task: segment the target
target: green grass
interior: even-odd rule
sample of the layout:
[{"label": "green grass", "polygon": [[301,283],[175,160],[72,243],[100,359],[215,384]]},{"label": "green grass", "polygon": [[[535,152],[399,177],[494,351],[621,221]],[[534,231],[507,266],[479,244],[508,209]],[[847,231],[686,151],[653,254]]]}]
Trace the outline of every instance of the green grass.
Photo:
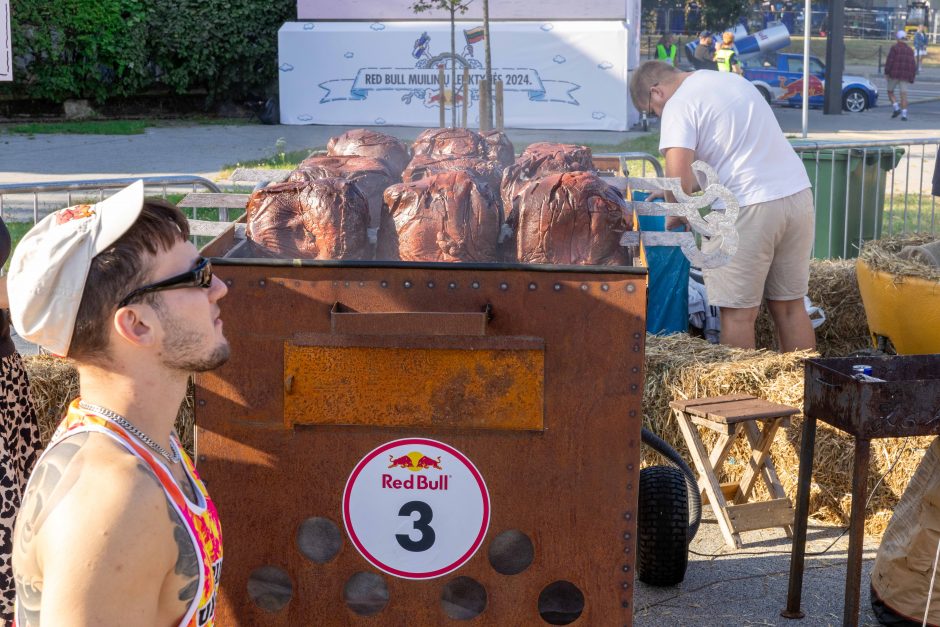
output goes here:
[{"label": "green grass", "polygon": [[236,168],[267,169],[294,169],[313,152],[325,150],[325,147],[316,147],[314,148],[304,149],[277,153],[273,156],[260,159],[240,161],[234,164],[230,164],[224,165],[220,174],[220,178],[225,179],[229,178]]},{"label": "green grass", "polygon": [[132,135],[143,134],[147,128],[156,127],[172,127],[202,125],[242,125],[252,123],[248,118],[212,118],[204,116],[193,116],[170,120],[138,119],[93,120],[50,122],[35,122],[22,124],[0,125],[0,130],[8,133],[32,135],[45,134],[83,134],[106,135]]}]

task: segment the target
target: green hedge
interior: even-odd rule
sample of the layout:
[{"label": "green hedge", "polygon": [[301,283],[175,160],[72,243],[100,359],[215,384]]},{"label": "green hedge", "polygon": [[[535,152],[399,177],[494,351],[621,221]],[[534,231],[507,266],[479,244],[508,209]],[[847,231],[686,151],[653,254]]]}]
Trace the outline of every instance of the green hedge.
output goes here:
[{"label": "green hedge", "polygon": [[0,84],[0,93],[17,97],[60,101],[69,98],[85,98],[100,102],[112,98],[137,95],[162,86],[178,93],[206,90],[210,101],[242,98],[250,94],[262,94],[272,88],[277,77],[277,32],[282,23],[296,18],[296,0],[16,0],[11,3],[14,67],[14,81]]}]

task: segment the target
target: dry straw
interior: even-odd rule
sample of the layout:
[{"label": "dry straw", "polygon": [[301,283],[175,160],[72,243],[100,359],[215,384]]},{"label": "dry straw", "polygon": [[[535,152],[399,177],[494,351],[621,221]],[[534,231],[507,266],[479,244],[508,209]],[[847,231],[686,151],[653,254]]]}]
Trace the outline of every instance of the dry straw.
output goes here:
[{"label": "dry straw", "polygon": [[921,246],[939,241],[936,234],[914,233],[885,238],[865,243],[859,256],[867,265],[873,269],[901,276],[907,276],[919,278],[930,281],[940,281],[940,267],[929,265],[900,257],[899,254],[903,248],[910,246]]}]

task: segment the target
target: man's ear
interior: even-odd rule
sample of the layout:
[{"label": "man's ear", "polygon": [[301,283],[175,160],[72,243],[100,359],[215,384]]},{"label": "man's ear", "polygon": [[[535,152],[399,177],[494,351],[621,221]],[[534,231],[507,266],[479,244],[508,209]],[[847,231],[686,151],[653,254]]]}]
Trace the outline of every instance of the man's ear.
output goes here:
[{"label": "man's ear", "polygon": [[141,304],[135,304],[119,308],[113,318],[113,327],[117,335],[125,341],[135,346],[145,347],[153,345],[156,341],[155,327],[157,320],[155,313],[149,305]]}]

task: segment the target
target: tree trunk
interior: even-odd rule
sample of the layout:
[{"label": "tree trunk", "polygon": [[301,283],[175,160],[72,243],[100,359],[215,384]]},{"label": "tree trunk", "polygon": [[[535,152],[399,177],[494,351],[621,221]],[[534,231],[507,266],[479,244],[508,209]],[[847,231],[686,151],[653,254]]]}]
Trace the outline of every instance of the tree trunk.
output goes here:
[{"label": "tree trunk", "polygon": [[[482,8],[483,12],[484,32],[485,75],[485,80],[489,88],[487,93],[492,94],[493,89],[490,38],[488,0],[483,0]],[[480,111],[487,111],[487,128],[493,128],[493,107],[488,107]]]},{"label": "tree trunk", "polygon": [[451,19],[451,51],[452,55],[451,62],[451,100],[452,128],[457,128],[457,114],[456,99],[457,95],[456,84],[456,45],[455,32],[456,28],[455,19],[456,9],[451,5],[450,15]]}]

